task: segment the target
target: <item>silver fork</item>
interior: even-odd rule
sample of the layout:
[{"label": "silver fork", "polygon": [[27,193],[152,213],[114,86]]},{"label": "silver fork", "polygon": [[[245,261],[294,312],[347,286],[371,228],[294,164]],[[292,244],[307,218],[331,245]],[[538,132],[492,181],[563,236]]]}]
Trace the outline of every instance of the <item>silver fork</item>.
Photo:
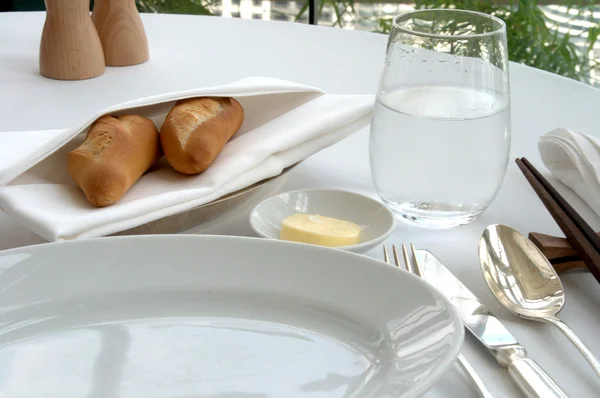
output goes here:
[{"label": "silver fork", "polygon": [[[458,357],[458,362],[460,367],[476,387],[481,398],[494,398],[483,381],[461,352]],[[415,255],[415,248],[411,243],[412,261],[410,259],[405,245],[402,244],[403,259],[405,264],[406,270],[422,278],[423,276],[423,270]],[[395,264],[398,268],[402,268],[402,266],[395,245],[392,245],[393,256]],[[386,246],[383,244],[384,259],[386,263],[391,264]]]}]

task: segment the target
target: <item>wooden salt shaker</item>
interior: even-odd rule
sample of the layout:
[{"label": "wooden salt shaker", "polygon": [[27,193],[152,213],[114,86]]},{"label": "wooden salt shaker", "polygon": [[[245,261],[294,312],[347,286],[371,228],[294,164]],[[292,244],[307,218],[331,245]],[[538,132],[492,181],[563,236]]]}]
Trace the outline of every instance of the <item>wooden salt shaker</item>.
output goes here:
[{"label": "wooden salt shaker", "polygon": [[62,80],[79,80],[92,78],[103,74],[105,67],[104,58],[101,43],[89,13],[90,0],[45,0],[47,14],[40,45],[40,71],[42,75],[50,78]]},{"label": "wooden salt shaker", "polygon": [[95,0],[92,18],[98,32],[103,48],[106,65],[111,66],[125,66],[139,64],[148,60],[149,56],[148,44],[143,24],[135,4],[135,0]]}]

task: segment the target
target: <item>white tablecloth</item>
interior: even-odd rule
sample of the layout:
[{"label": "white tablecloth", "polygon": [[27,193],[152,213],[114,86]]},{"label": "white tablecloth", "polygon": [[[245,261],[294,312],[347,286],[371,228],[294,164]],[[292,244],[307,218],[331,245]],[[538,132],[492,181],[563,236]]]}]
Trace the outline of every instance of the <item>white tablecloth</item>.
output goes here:
[{"label": "white tablecloth", "polygon": [[[87,114],[115,103],[174,90],[220,84],[248,76],[259,75],[291,80],[322,88],[331,93],[371,94],[375,92],[384,57],[386,37],[382,35],[289,23],[190,16],[143,15],[152,54],[149,62],[132,68],[110,68],[99,78],[77,82],[62,82],[43,78],[38,73],[38,48],[44,13],[2,13],[0,17],[0,131],[45,129],[68,127]],[[512,160],[502,190],[489,210],[469,226],[442,232],[435,232],[399,226],[389,243],[414,242],[417,246],[432,250],[503,321],[530,353],[570,395],[578,398],[599,396],[600,381],[578,353],[559,332],[551,326],[517,319],[498,304],[484,283],[477,260],[477,241],[484,226],[493,223],[507,224],[525,233],[532,231],[561,235],[560,231]],[[573,81],[519,65],[511,64],[513,135],[512,157],[525,156],[539,168],[543,169],[537,150],[538,135],[557,127],[563,127],[600,136],[600,91]],[[374,195],[368,164],[368,131],[364,130],[313,156],[291,172],[291,177],[282,190],[313,187],[341,188]],[[586,342],[595,353],[600,355],[600,286],[588,272],[562,275],[568,300],[561,316]],[[497,397],[519,397],[519,393],[505,372],[471,336],[467,335],[464,352]],[[0,249],[38,243],[40,239],[0,213]],[[451,371],[425,397],[477,397],[458,371]],[[596,229],[600,231],[600,219],[565,187],[556,184],[559,190]],[[245,215],[214,228],[213,233],[252,235]],[[369,255],[381,258],[379,248]]]}]

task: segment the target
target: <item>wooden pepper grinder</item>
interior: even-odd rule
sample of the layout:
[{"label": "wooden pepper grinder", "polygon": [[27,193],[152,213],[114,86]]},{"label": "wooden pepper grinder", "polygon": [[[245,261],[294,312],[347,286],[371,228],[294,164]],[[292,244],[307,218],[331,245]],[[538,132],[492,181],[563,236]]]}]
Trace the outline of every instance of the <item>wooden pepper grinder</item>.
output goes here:
[{"label": "wooden pepper grinder", "polygon": [[104,58],[101,44],[98,34],[89,14],[90,0],[45,0],[47,14],[40,45],[40,71],[42,75],[50,78],[62,80],[79,80],[92,78],[103,74],[105,67]]},{"label": "wooden pepper grinder", "polygon": [[139,64],[148,60],[149,56],[148,44],[143,24],[135,4],[135,0],[95,0],[92,18],[98,32],[103,48],[106,66],[125,66]]}]

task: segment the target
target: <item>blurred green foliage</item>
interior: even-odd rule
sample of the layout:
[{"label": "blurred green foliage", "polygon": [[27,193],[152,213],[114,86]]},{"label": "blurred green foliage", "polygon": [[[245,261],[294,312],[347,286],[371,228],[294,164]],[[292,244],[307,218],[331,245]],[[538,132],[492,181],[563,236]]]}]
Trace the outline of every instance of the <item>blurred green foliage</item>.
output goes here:
[{"label": "blurred green foliage", "polygon": [[207,15],[211,15],[209,8],[212,4],[216,3],[218,0],[213,1],[197,0],[136,0],[137,7],[140,12],[165,13],[178,14]]},{"label": "blurred green foliage", "polygon": [[[352,18],[356,18],[358,14],[354,6],[356,0],[316,0],[315,2],[318,8],[317,15],[321,15],[325,6],[330,5],[336,17],[331,26],[333,27],[337,26],[343,28],[344,26],[344,17],[349,16]],[[308,1],[306,1],[301,9],[296,16],[295,20],[298,21],[308,12]],[[366,1],[370,3],[374,1]]]},{"label": "blurred green foliage", "polygon": [[[563,1],[562,5],[569,7],[571,18],[586,19],[596,25],[587,31],[588,36],[585,40],[585,46],[579,47],[573,42],[574,34],[570,32],[564,34],[559,32],[557,28],[548,28],[548,19],[539,7],[538,0],[519,0],[509,4],[500,5],[488,0],[416,0],[416,9],[433,8],[453,8],[477,11],[493,15],[503,20],[507,26],[508,51],[510,60],[561,75],[587,83],[591,83],[591,72],[594,68],[600,74],[600,63],[591,57],[593,47],[597,41],[600,34],[600,21],[593,19],[595,1]],[[383,33],[389,33],[392,21],[390,17],[378,20],[379,31]]]}]

